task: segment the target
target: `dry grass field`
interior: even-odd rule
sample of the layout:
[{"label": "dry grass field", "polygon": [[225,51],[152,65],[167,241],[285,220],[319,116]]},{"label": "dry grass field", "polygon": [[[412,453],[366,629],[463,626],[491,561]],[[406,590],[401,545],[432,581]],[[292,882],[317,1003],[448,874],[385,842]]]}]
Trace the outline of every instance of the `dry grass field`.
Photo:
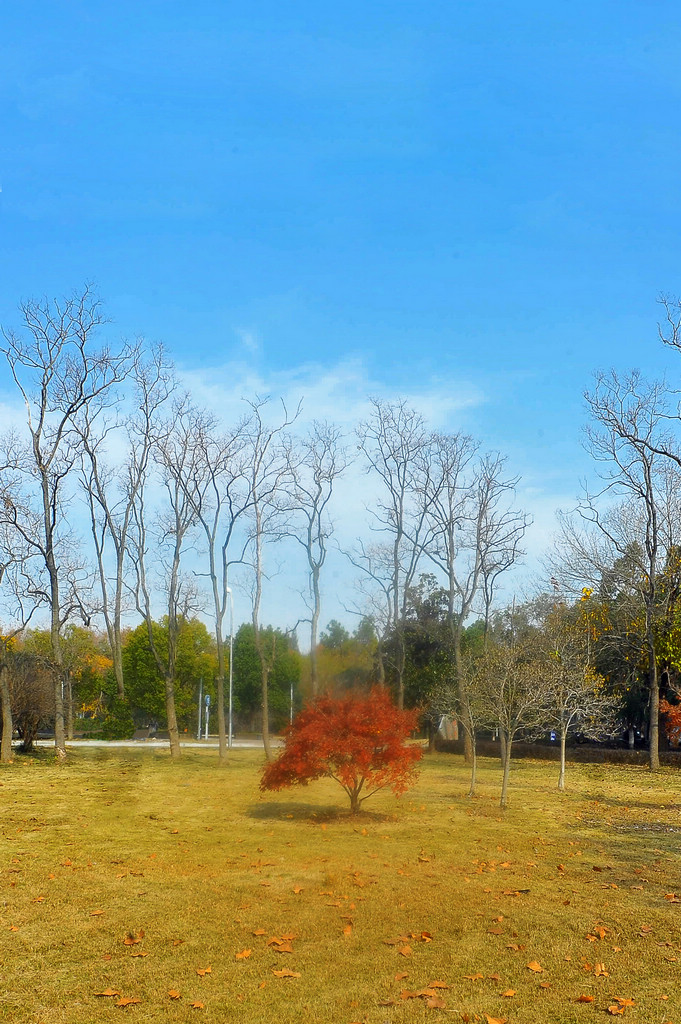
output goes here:
[{"label": "dry grass field", "polygon": [[331,782],[262,797],[258,790],[259,751],[241,751],[221,770],[212,751],[187,753],[176,766],[163,751],[75,752],[66,766],[56,766],[49,756],[17,760],[0,772],[0,912],[1,1018],[13,1024],[76,1024],[128,1020],[331,1024],[466,1021],[550,1024],[621,1019],[648,1024],[681,1023],[681,783],[671,768],[653,776],[639,767],[570,765],[566,794],[556,792],[556,765],[524,760],[513,767],[510,807],[503,816],[498,809],[499,764],[483,760],[479,798],[466,800],[467,773],[459,757],[439,754],[425,759],[417,787],[400,800],[380,793],[357,819],[347,816],[342,791]]}]

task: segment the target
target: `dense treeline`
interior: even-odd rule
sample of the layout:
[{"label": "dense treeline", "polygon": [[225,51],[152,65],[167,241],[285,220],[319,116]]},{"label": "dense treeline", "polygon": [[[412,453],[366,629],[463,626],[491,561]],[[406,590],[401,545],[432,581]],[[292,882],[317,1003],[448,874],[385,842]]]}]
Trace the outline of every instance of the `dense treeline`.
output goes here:
[{"label": "dense treeline", "polygon": [[[590,737],[622,732],[648,742],[651,768],[657,766],[659,715],[674,704],[679,639],[681,460],[673,431],[679,422],[672,393],[640,376],[598,375],[587,399],[593,417],[587,440],[599,474],[600,488],[585,492],[578,511],[562,519],[562,535],[547,559],[547,595],[510,609],[498,607],[503,579],[519,560],[530,517],[515,506],[515,480],[500,454],[483,450],[468,434],[433,432],[407,402],[374,400],[351,438],[326,421],[299,431],[300,411],[253,395],[231,424],[196,406],[161,347],[101,345],[106,326],[100,304],[88,289],[62,301],[25,302],[20,327],[4,330],[3,356],[26,418],[0,445],[0,572],[3,630],[0,658],[2,759],[9,760],[14,726],[29,746],[40,721],[51,721],[60,757],[75,726],[115,737],[145,726],[166,730],[172,754],[178,756],[180,735],[198,728],[198,701],[209,696],[222,758],[227,753],[230,715],[240,728],[261,729],[268,757],[270,730],[283,726],[303,699],[327,690],[389,684],[399,707],[418,706],[431,736],[445,717],[459,721],[475,787],[476,740],[483,732],[498,735],[507,779],[513,741],[554,731],[564,749],[570,730]],[[348,601],[362,617],[352,637],[338,621],[319,634],[337,483],[351,472],[373,481],[367,531],[344,553],[357,576],[357,594]],[[307,577],[306,612],[286,633],[261,622],[273,564],[272,546],[284,539]],[[238,571],[240,606],[248,602],[250,620],[235,632],[232,578]],[[665,342],[679,349],[679,308],[668,304]],[[305,622],[310,655],[299,656],[296,637]],[[32,726],[26,702],[36,704]],[[27,698],[29,677],[36,696]]]}]

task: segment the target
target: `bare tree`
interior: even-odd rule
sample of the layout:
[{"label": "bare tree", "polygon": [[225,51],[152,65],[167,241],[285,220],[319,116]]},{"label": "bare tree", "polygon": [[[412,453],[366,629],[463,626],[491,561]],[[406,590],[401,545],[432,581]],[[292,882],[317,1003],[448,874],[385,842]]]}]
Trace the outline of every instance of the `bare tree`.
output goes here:
[{"label": "bare tree", "polygon": [[558,733],[560,748],[559,790],[565,790],[567,736],[576,728],[585,736],[594,739],[601,739],[614,735],[621,702],[604,688],[605,680],[594,670],[591,658],[591,628],[585,608],[591,597],[591,591],[586,589],[580,599],[578,616],[570,615],[563,603],[556,603],[543,624],[538,639],[538,658],[548,694],[547,725]]},{"label": "bare tree", "polygon": [[[178,758],[181,752],[175,702],[177,644],[182,619],[187,617],[193,595],[181,573],[181,560],[188,536],[196,522],[195,510],[187,495],[186,480],[199,471],[193,439],[195,420],[198,414],[185,399],[175,402],[171,421],[155,441],[154,452],[158,459],[166,501],[150,531],[146,503],[150,483],[148,471],[140,486],[136,503],[132,507],[134,528],[130,533],[129,545],[136,573],[136,587],[135,592],[137,607],[146,624],[151,654],[164,681],[166,711],[171,757]],[[162,592],[167,616],[167,650],[163,651],[157,643],[154,633],[154,603],[151,588],[155,596]],[[152,554],[149,550],[149,542],[154,542],[153,558],[156,568],[151,580],[148,567]]]},{"label": "bare tree", "polygon": [[444,577],[447,596],[447,620],[452,642],[459,706],[465,733],[466,760],[472,762],[475,723],[468,709],[468,690],[462,657],[462,637],[465,624],[482,590],[487,622],[496,583],[501,573],[512,566],[520,553],[520,544],[530,518],[512,505],[517,478],[505,477],[505,460],[498,453],[477,458],[477,445],[469,436],[438,434],[432,440],[432,465],[429,484],[431,492],[426,506],[431,538],[425,552]]},{"label": "bare tree", "polygon": [[[599,465],[599,473],[605,485],[596,493],[586,493],[579,510],[580,516],[595,528],[610,553],[610,563],[625,556],[636,563],[638,570],[638,588],[645,615],[645,644],[647,653],[649,697],[649,765],[652,771],[659,769],[659,686],[655,631],[655,618],[658,595],[658,574],[666,555],[661,510],[666,483],[664,470],[665,460],[672,453],[678,455],[665,429],[667,395],[665,386],[659,382],[647,383],[638,372],[620,378],[614,371],[609,374],[597,373],[593,390],[585,395],[594,422],[586,431],[587,448]],[[582,561],[588,561],[588,549],[583,543],[579,552]],[[619,497],[619,504],[611,503]]]},{"label": "bare tree", "polygon": [[[77,424],[81,448],[80,477],[89,512],[101,599],[101,609],[105,622],[119,698],[124,696],[122,621],[126,583],[125,578],[129,534],[133,520],[133,511],[145,479],[151,455],[158,437],[159,417],[175,386],[172,368],[161,347],[156,347],[147,359],[139,348],[131,362],[129,379],[133,386],[132,411],[122,422],[116,415],[110,422],[105,419],[106,407],[101,401],[88,403],[81,411]],[[107,447],[115,447],[122,434],[127,453],[125,464],[107,463]]]},{"label": "bare tree", "polygon": [[[309,584],[310,638],[310,662],[312,695],[318,695],[317,643],[321,603],[320,577],[327,555],[328,542],[334,528],[328,512],[335,482],[347,466],[347,454],[342,444],[342,435],[339,428],[326,422],[315,421],[307,435],[298,441],[290,453],[289,472],[292,480],[291,495],[291,509],[295,517],[292,534],[304,549],[308,565]],[[302,531],[297,528],[302,521]]]},{"label": "bare tree", "polygon": [[268,651],[260,627],[260,613],[265,575],[265,558],[264,549],[266,542],[279,539],[286,531],[289,501],[283,497],[283,492],[290,481],[288,477],[289,460],[282,442],[282,436],[299,414],[300,405],[294,414],[289,414],[284,405],[278,420],[273,425],[265,420],[264,415],[267,399],[255,399],[249,403],[251,411],[246,432],[247,456],[248,515],[250,520],[249,546],[253,580],[251,613],[255,646],[261,669],[262,709],[262,733],[264,750],[268,760],[273,759],[269,734],[269,696],[268,679],[273,663],[274,651]]},{"label": "bare tree", "polygon": [[400,709],[404,704],[404,678],[406,659],[403,627],[410,588],[414,581],[426,542],[427,524],[426,514],[431,494],[429,483],[430,465],[430,438],[420,414],[402,401],[391,403],[371,399],[372,411],[370,417],[359,425],[357,432],[360,448],[370,469],[377,475],[382,487],[372,510],[374,531],[385,536],[385,548],[390,550],[389,574],[387,580],[387,593],[390,605],[390,623],[396,640],[394,668],[397,686],[397,701]]},{"label": "bare tree", "polygon": [[65,757],[64,705],[62,695],[60,628],[65,621],[58,547],[68,533],[63,504],[78,456],[75,423],[84,408],[91,402],[114,401],[115,386],[127,375],[131,354],[127,346],[115,353],[107,348],[92,351],[92,338],[104,321],[98,302],[87,287],[82,293],[62,301],[29,301],[22,304],[23,333],[4,329],[4,353],[13,380],[25,405],[28,443],[16,445],[14,466],[35,488],[39,523],[22,526],[17,518],[16,525],[33,551],[43,560],[46,572],[53,660],[55,667],[55,744],[58,756]]},{"label": "bare tree", "polygon": [[[194,417],[191,436],[193,472],[177,477],[195,513],[197,524],[204,534],[212,603],[218,665],[217,686],[217,712],[220,761],[226,758],[228,743],[225,713],[225,681],[226,669],[224,621],[228,607],[233,609],[229,576],[231,567],[245,562],[245,544],[236,541],[236,529],[251,508],[251,493],[248,486],[248,438],[251,427],[248,417],[240,420],[230,432],[219,434],[214,419],[204,414]],[[230,616],[230,638],[233,637],[233,612]],[[232,724],[230,719],[229,745]]]},{"label": "bare tree", "polygon": [[508,802],[508,790],[513,743],[520,731],[529,738],[539,735],[546,730],[549,719],[550,698],[549,691],[536,660],[531,646],[515,640],[511,624],[511,639],[506,642],[490,642],[481,657],[476,678],[484,701],[497,723],[503,737],[502,784],[500,799],[500,808],[505,809]]}]

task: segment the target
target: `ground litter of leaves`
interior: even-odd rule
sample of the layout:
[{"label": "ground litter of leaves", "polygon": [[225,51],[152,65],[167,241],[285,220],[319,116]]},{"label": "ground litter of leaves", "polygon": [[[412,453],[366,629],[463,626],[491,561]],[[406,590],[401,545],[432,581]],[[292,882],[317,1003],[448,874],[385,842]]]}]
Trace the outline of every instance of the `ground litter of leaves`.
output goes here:
[{"label": "ground litter of leaves", "polygon": [[681,784],[671,768],[654,775],[634,766],[569,766],[566,794],[557,793],[554,764],[523,761],[513,768],[511,806],[503,815],[498,811],[499,766],[493,759],[483,761],[478,798],[467,799],[467,769],[459,756],[436,755],[425,758],[417,787],[399,800],[381,793],[358,818],[347,815],[341,791],[328,781],[262,798],[258,791],[260,752],[239,751],[221,768],[213,751],[197,751],[172,764],[165,752],[76,752],[64,767],[47,757],[17,759],[0,773],[0,962],[3,980],[0,1018],[19,1024],[76,1024],[132,1018],[142,1021],[330,1022],[364,1024],[454,1020],[515,1024],[594,1022],[606,1019],[681,1024],[681,854]]}]

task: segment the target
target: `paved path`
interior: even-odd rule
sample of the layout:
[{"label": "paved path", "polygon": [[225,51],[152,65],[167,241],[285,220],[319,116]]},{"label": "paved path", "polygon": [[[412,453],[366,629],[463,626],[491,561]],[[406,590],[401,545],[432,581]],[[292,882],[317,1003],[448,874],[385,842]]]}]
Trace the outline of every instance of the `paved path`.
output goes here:
[{"label": "paved path", "polygon": [[[87,748],[91,747],[114,748],[168,748],[170,742],[166,739],[124,740],[74,739],[66,742],[67,748]],[[181,739],[180,744],[181,748],[191,748],[218,749],[219,745],[217,738],[209,737],[209,740]],[[234,738],[231,749],[262,749],[262,742],[261,738],[249,739]],[[35,742],[35,746],[46,747],[54,747],[54,741],[50,739],[42,739]],[[271,737],[271,745],[275,746],[281,746],[283,741],[278,737]]]}]

